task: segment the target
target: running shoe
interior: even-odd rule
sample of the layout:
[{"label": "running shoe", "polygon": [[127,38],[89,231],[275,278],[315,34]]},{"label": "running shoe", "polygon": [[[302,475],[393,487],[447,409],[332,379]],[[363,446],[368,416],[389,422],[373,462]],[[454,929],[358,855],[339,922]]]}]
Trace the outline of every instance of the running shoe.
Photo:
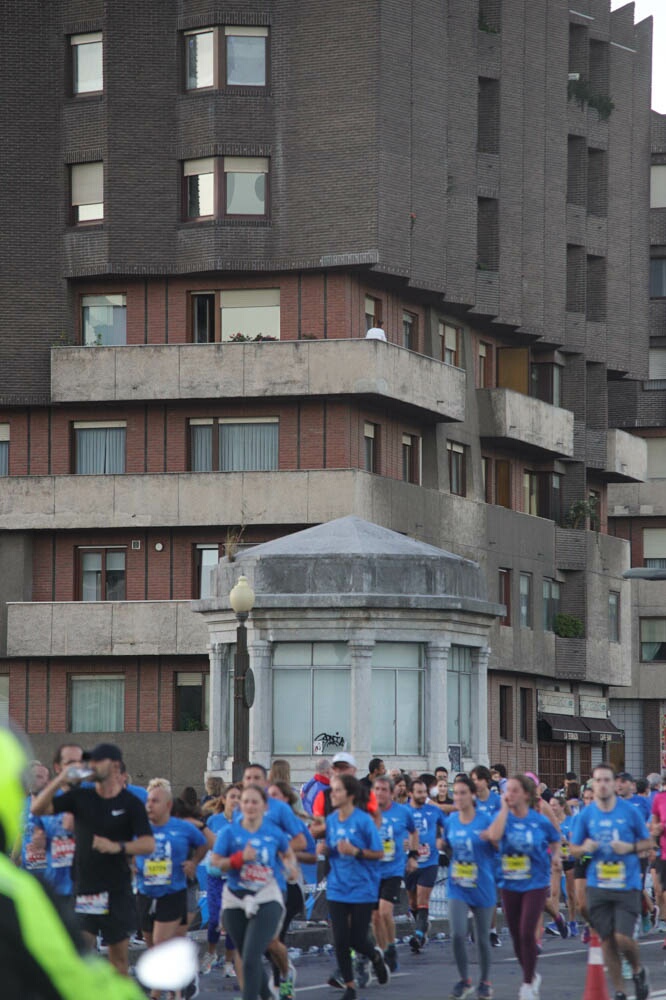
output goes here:
[{"label": "running shoe", "polygon": [[519,995],[519,1000],[535,1000],[535,996],[533,990],[532,985],[527,983],[523,983],[520,988]]},{"label": "running shoe", "polygon": [[633,977],[633,971],[628,961],[622,956],[621,965],[621,975],[624,980],[631,980]]},{"label": "running shoe", "polygon": [[451,1000],[465,1000],[473,995],[475,991],[473,984],[470,980],[465,981],[461,979],[453,988],[449,996]]},{"label": "running shoe", "polygon": [[223,973],[225,978],[236,978],[236,971],[233,962],[228,961],[224,963],[223,969]]},{"label": "running shoe", "polygon": [[355,978],[357,986],[361,989],[365,989],[370,983],[372,978],[368,960],[365,956],[357,955],[355,962]]},{"label": "running shoe", "polygon": [[546,935],[553,936],[558,936],[560,932],[557,924],[554,920],[545,925],[544,931]]},{"label": "running shoe", "polygon": [[494,993],[493,989],[490,983],[485,982],[481,982],[478,987],[476,996],[477,1000],[492,1000]]},{"label": "running shoe", "polygon": [[420,952],[423,947],[424,943],[424,937],[422,931],[416,929],[414,933],[410,939],[409,943],[412,950],[415,954]]},{"label": "running shoe", "polygon": [[502,945],[501,937],[496,929],[490,929],[490,942],[492,947],[497,948],[501,947]]},{"label": "running shoe", "polygon": [[642,967],[639,972],[633,975],[634,986],[635,988],[636,1000],[648,1000],[650,989],[650,984],[645,967]]},{"label": "running shoe", "polygon": [[590,927],[586,924],[583,928],[581,936],[581,940],[583,944],[588,944],[590,940],[591,934]]},{"label": "running shoe", "polygon": [[623,991],[616,991],[614,995],[614,1000],[628,1000],[627,996],[626,995]]},{"label": "running shoe", "polygon": [[198,997],[200,992],[199,988],[198,973],[194,979],[182,992],[183,1000],[194,1000],[194,998]]},{"label": "running shoe", "polygon": [[651,922],[654,929],[657,929],[660,921],[660,912],[659,908],[656,904],[652,909],[651,916]]},{"label": "running shoe", "polygon": [[399,967],[396,945],[393,943],[388,946],[384,954],[386,963],[392,973],[398,971]]},{"label": "running shoe", "polygon": [[201,961],[200,970],[201,975],[205,976],[210,974],[216,961],[216,955],[213,953],[206,953]]},{"label": "running shoe", "polygon": [[290,979],[286,978],[280,982],[278,995],[280,1000],[294,1000],[294,993],[293,984]]},{"label": "running shoe", "polygon": [[650,933],[652,929],[652,921],[650,913],[646,913],[641,915],[641,932],[644,936]]},{"label": "running shoe", "polygon": [[130,937],[129,944],[130,949],[145,949],[147,946],[146,942],[143,938],[134,934]]},{"label": "running shoe", "polygon": [[570,937],[577,937],[579,933],[579,927],[577,921],[574,920],[569,922],[568,926],[569,928],[569,933]]},{"label": "running shoe", "polygon": [[543,947],[541,943],[537,941],[536,946],[536,951],[538,956],[542,955],[543,953]]},{"label": "running shoe", "polygon": [[555,924],[560,935],[562,939],[566,939],[569,935],[569,928],[567,922],[561,914],[558,914],[555,920]]},{"label": "running shoe", "polygon": [[541,975],[537,972],[535,972],[534,977],[531,984],[535,1000],[538,1000],[542,979]]},{"label": "running shoe", "polygon": [[327,981],[328,985],[332,987],[341,989],[345,990],[345,982],[339,969],[336,968]]},{"label": "running shoe", "polygon": [[357,995],[356,990],[351,987],[346,987],[345,991],[342,997],[342,1000],[357,1000]]},{"label": "running shoe", "polygon": [[[379,946],[375,946],[374,957],[371,959],[374,972],[380,986],[387,985],[390,980],[390,971],[384,960],[384,955],[382,950]],[[643,998],[638,999],[643,1000]]]}]

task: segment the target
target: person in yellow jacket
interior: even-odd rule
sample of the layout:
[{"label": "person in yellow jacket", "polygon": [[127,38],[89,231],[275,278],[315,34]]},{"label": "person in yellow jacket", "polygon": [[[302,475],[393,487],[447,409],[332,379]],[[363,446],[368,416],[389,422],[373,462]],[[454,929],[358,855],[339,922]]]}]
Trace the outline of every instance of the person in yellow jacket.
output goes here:
[{"label": "person in yellow jacket", "polygon": [[121,975],[104,959],[80,955],[73,939],[44,888],[30,873],[15,867],[9,856],[20,835],[25,792],[24,779],[28,772],[30,759],[17,735],[5,727],[0,727],[0,995],[6,1000],[139,1000],[145,1000],[145,994],[134,981]]}]

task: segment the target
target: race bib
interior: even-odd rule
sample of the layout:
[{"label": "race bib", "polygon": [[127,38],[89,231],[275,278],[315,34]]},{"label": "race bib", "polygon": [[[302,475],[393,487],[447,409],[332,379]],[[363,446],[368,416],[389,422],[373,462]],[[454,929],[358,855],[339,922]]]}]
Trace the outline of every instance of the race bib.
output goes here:
[{"label": "race bib", "polygon": [[54,837],[51,843],[51,868],[68,868],[72,866],[75,852],[75,838],[64,836]]},{"label": "race bib", "polygon": [[252,892],[257,892],[268,884],[274,877],[273,871],[269,866],[254,862],[248,862],[243,865],[240,875],[240,880],[242,887]]},{"label": "race bib", "polygon": [[78,895],[76,897],[75,911],[80,914],[85,915],[107,915],[109,912],[109,892],[100,892],[102,893]]},{"label": "race bib", "polygon": [[28,842],[25,848],[25,867],[29,870],[45,869],[47,866],[46,849],[32,847],[32,843]]},{"label": "race bib", "polygon": [[525,855],[502,855],[502,873],[505,880],[510,881],[516,881],[529,879],[531,872],[531,860],[529,856]]},{"label": "race bib", "polygon": [[424,844],[420,843],[418,849],[418,858],[419,864],[429,859],[431,854],[431,849],[429,844]]},{"label": "race bib", "polygon": [[383,861],[388,862],[394,860],[395,856],[395,849],[396,847],[394,839],[388,838],[383,840]]},{"label": "race bib", "polygon": [[462,888],[477,888],[478,868],[476,863],[459,861],[454,860],[452,864],[451,875],[453,882]]},{"label": "race bib", "polygon": [[166,885],[170,884],[172,875],[172,860],[169,858],[161,858],[157,859],[149,858],[144,863],[144,882],[148,885]]},{"label": "race bib", "polygon": [[599,888],[622,889],[626,888],[626,881],[625,866],[624,862],[610,862],[598,861],[596,867],[597,880]]}]

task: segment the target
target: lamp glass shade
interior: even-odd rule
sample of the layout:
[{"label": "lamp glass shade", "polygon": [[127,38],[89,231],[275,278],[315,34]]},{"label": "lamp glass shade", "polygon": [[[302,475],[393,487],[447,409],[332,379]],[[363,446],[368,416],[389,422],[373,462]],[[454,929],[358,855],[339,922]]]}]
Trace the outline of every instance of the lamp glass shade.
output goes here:
[{"label": "lamp glass shade", "polygon": [[246,577],[243,574],[230,592],[229,597],[230,605],[233,611],[237,614],[249,613],[253,607],[255,598],[255,594]]}]

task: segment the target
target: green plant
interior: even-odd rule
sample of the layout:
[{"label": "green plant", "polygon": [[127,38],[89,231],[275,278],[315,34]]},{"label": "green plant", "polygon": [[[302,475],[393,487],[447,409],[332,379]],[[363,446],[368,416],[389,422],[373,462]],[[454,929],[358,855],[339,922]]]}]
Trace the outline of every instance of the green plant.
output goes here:
[{"label": "green plant", "polygon": [[201,721],[196,717],[190,714],[184,713],[181,717],[181,731],[192,732],[199,731],[203,731],[204,727]]},{"label": "green plant", "polygon": [[312,334],[302,334],[300,339],[305,340],[316,340],[320,338],[316,335]]},{"label": "green plant", "polygon": [[559,613],[554,617],[553,630],[558,637],[577,638],[584,636],[584,626],[582,620],[575,616],[564,613]]},{"label": "green plant", "polygon": [[495,34],[499,34],[499,30],[495,27],[491,26],[487,20],[482,12],[480,10],[478,18],[478,26],[479,30],[489,33]]},{"label": "green plant", "polygon": [[229,562],[234,562],[245,530],[245,524],[238,527],[231,527],[227,529],[225,541],[225,554]]},{"label": "green plant", "polygon": [[596,110],[601,121],[607,121],[615,107],[614,103],[608,95],[599,94],[594,92],[589,81],[582,77],[576,80],[569,80],[568,85],[568,100],[575,100],[582,110],[586,105]]},{"label": "green plant", "polygon": [[256,342],[265,341],[274,341],[278,339],[274,336],[260,333],[253,337],[244,334],[238,331],[229,338],[229,342],[239,343],[240,342],[248,342],[252,341]]},{"label": "green plant", "polygon": [[587,519],[594,520],[597,513],[598,502],[598,498],[594,496],[590,496],[587,500],[578,500],[572,504],[563,519],[563,526],[575,529],[584,528]]}]

